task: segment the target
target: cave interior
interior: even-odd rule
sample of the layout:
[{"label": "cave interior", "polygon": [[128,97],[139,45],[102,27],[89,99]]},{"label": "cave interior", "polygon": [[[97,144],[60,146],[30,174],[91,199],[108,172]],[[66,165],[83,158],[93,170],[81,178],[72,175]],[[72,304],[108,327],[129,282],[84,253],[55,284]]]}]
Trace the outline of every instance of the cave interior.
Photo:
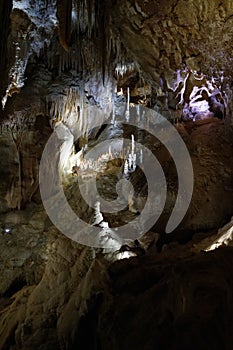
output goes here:
[{"label": "cave interior", "polygon": [[229,0],[124,0],[0,0],[0,7],[0,162],[1,166],[0,179],[0,350],[68,350],[83,349],[98,350],[151,349],[166,350],[233,350],[233,57],[232,52],[233,30],[233,2]]}]

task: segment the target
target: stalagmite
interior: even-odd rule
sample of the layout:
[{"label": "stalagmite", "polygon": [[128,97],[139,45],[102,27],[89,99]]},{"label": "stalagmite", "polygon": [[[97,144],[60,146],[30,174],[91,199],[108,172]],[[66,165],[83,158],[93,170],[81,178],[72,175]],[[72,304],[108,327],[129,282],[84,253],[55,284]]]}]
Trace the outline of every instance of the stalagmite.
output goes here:
[{"label": "stalagmite", "polygon": [[134,135],[131,135],[131,153],[130,153],[128,158],[129,168],[129,172],[134,172],[136,168],[136,156],[137,158],[135,151],[135,146]]},{"label": "stalagmite", "polygon": [[104,219],[102,214],[100,210],[100,203],[98,200],[95,205],[95,208],[94,221],[93,225],[99,225],[103,220],[104,222]]},{"label": "stalagmite", "polygon": [[131,148],[132,156],[134,154],[135,146],[134,136],[132,133],[131,138]]},{"label": "stalagmite", "polygon": [[129,171],[131,171],[133,162],[132,155],[133,154],[129,154],[128,159],[128,165]]},{"label": "stalagmite", "polygon": [[128,86],[127,91],[127,105],[125,115],[127,123],[128,121],[129,123],[130,111],[130,89]]},{"label": "stalagmite", "polygon": [[111,124],[114,125],[115,125],[115,116],[116,114],[114,100],[113,102],[112,117]]},{"label": "stalagmite", "polygon": [[140,154],[139,156],[140,164],[144,163],[143,162],[143,153],[142,149],[140,149]]},{"label": "stalagmite", "polygon": [[137,119],[138,124],[140,121],[140,105],[138,105],[140,104],[136,105]]},{"label": "stalagmite", "polygon": [[129,164],[127,159],[124,164],[124,177],[126,177],[127,178],[129,174]]},{"label": "stalagmite", "polygon": [[60,123],[55,129],[56,132],[59,140],[63,142],[62,143],[60,147],[60,169],[62,173],[64,173],[69,172],[71,167],[70,160],[71,156],[73,152],[73,148],[74,138],[70,131],[64,124]]}]

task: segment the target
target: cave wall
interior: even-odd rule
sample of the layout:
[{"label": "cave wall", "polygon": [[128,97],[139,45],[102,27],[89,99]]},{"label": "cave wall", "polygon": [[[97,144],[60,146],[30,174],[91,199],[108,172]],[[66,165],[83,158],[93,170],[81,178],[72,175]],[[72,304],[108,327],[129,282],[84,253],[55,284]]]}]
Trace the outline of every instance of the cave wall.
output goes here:
[{"label": "cave wall", "polygon": [[[2,79],[2,81],[0,89],[0,97],[1,101],[4,95],[7,84],[7,80],[9,67],[7,63],[7,55],[8,37],[10,30],[10,16],[12,8],[12,0],[10,0],[6,2],[2,0],[0,3],[0,30],[1,34],[0,53],[0,67],[1,67],[0,71]],[[2,118],[2,104],[0,107],[0,114]]]},{"label": "cave wall", "polygon": [[232,61],[230,44],[233,33],[232,30],[232,23],[233,5],[231,1],[224,1],[216,0],[212,1],[192,0],[185,1],[181,0],[166,1],[166,3],[162,1],[150,1],[128,1],[123,4],[120,0],[115,6],[115,12],[114,23],[118,27],[121,34],[121,38],[125,45],[131,52],[137,61],[142,65],[143,69],[154,80],[158,79],[161,75],[168,75],[173,71],[179,69],[184,65],[188,66],[192,69],[202,72],[210,76],[223,71],[226,76],[231,75],[232,71]]}]

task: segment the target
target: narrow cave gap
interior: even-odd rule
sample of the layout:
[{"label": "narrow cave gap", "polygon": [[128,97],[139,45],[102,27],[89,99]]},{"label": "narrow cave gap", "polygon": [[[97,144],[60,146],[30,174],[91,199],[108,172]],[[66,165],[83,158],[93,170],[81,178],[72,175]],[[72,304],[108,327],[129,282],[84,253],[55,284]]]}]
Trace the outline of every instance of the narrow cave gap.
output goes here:
[{"label": "narrow cave gap", "polygon": [[77,340],[74,340],[74,342],[69,349],[74,350],[79,346],[86,347],[87,349],[100,350],[101,346],[98,338],[98,334],[96,334],[96,327],[98,323],[98,312],[100,308],[101,304],[103,300],[103,295],[100,294],[95,296],[89,301],[88,310],[89,310],[87,314],[82,317],[81,316],[80,322],[78,326],[77,333]]},{"label": "narrow cave gap", "polygon": [[103,124],[98,130],[96,134],[95,132],[95,139],[98,139],[99,137],[106,128],[107,126],[107,124]]},{"label": "narrow cave gap", "polygon": [[3,295],[1,295],[5,298],[9,298],[13,296],[16,293],[21,290],[26,286],[27,286],[27,282],[26,282],[25,278],[21,277],[19,277],[15,279],[7,289]]}]

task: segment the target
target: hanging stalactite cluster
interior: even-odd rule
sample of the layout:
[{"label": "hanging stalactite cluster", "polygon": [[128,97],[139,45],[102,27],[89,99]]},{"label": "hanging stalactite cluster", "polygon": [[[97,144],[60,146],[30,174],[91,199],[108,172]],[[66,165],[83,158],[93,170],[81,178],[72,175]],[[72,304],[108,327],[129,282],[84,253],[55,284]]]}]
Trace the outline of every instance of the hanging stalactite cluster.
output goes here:
[{"label": "hanging stalactite cluster", "polygon": [[[121,42],[118,30],[113,29],[112,20],[112,16],[114,9],[114,4],[112,0],[97,1],[91,0],[82,0],[78,1],[70,0],[41,0],[36,2],[32,1],[18,2],[14,2],[13,11],[14,17],[12,17],[13,25],[10,38],[15,41],[20,49],[20,56],[16,51],[15,58],[15,62],[11,63],[11,75],[8,74],[8,88],[5,88],[5,95],[2,99],[2,106],[7,108],[7,100],[16,92],[20,92],[27,78],[26,73],[29,65],[34,63],[34,59],[44,62],[46,66],[52,73],[53,77],[62,76],[67,73],[71,73],[74,78],[84,82],[95,76],[97,81],[108,88],[109,80],[113,79],[115,69],[118,63],[121,65],[133,60],[127,59],[127,53]],[[22,34],[21,32],[20,22],[27,23]],[[27,19],[27,21],[17,20],[22,17]]]},{"label": "hanging stalactite cluster", "polygon": [[119,33],[112,30],[111,20],[111,16],[113,5],[111,0],[98,1],[88,0],[84,0],[77,2],[58,0],[57,15],[59,23],[59,35],[60,43],[63,49],[60,53],[60,61],[59,66],[62,71],[66,69],[78,69],[79,72],[89,70],[99,71],[101,70],[104,82],[107,75],[111,73],[117,63],[122,61],[126,53],[119,39]]},{"label": "hanging stalactite cluster", "polygon": [[68,51],[70,44],[71,27],[72,13],[72,0],[68,0],[66,1],[62,0],[58,0],[57,3],[57,15],[59,22],[59,36],[60,42],[63,48],[67,51]]}]

